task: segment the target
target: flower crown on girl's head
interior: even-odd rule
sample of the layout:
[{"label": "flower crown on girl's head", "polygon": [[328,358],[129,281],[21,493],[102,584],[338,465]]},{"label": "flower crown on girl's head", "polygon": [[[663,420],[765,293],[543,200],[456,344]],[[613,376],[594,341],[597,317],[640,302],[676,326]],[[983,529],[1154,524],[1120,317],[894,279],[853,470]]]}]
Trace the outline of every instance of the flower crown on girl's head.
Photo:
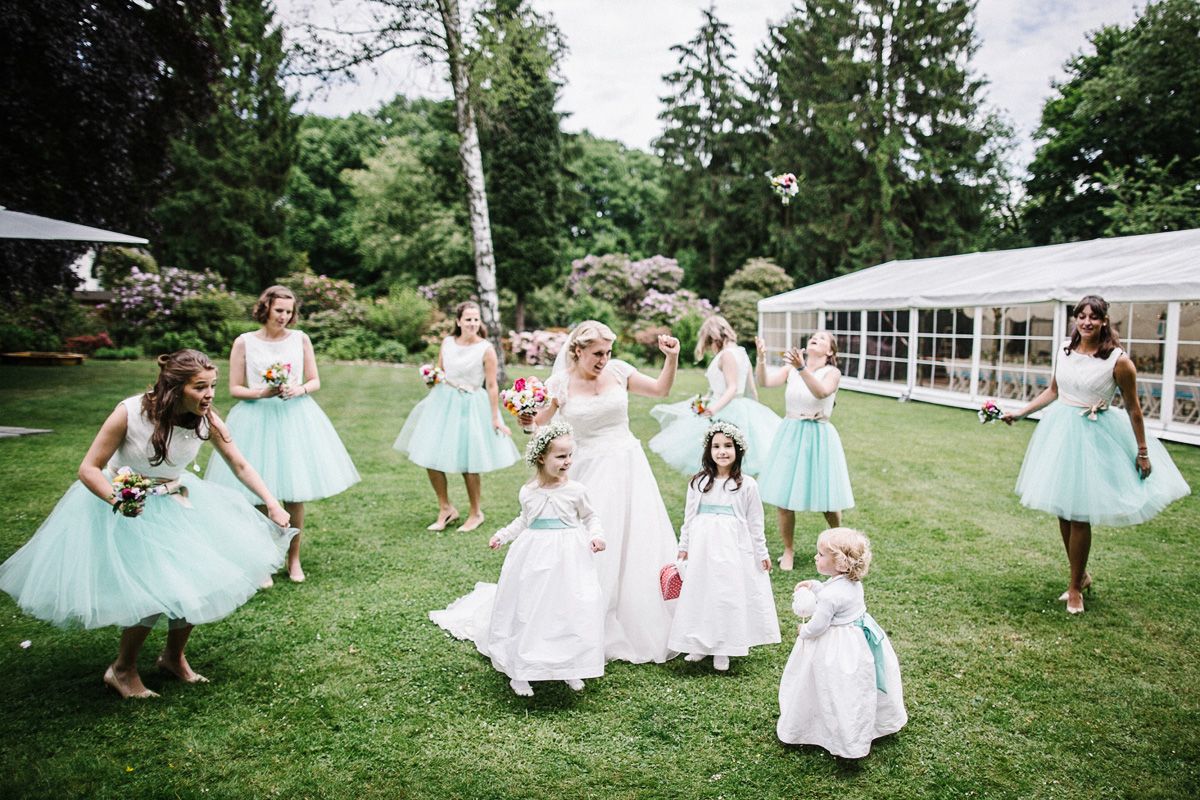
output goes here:
[{"label": "flower crown on girl's head", "polygon": [[705,434],[705,447],[708,448],[714,435],[718,433],[724,434],[734,441],[736,446],[744,452],[747,450],[747,441],[743,432],[736,426],[724,420],[717,420],[712,423]]},{"label": "flower crown on girl's head", "polygon": [[539,465],[538,460],[545,452],[551,441],[559,437],[573,435],[573,427],[564,421],[554,421],[547,425],[539,428],[527,444],[524,456],[525,463],[536,469]]}]

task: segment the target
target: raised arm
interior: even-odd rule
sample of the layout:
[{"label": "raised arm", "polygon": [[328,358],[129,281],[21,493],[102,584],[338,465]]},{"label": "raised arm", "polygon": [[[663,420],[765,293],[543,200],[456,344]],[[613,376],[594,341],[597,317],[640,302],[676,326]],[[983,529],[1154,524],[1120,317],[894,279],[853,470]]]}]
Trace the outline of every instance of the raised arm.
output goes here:
[{"label": "raised arm", "polygon": [[765,388],[771,388],[780,386],[786,383],[789,367],[783,366],[772,371],[766,366],[766,358],[767,350],[764,340],[760,337],[755,337],[756,353],[755,377],[758,384]]},{"label": "raised arm", "polygon": [[267,509],[267,513],[271,520],[281,527],[286,527],[290,520],[289,516],[269,490],[257,472],[238,450],[227,427],[215,411],[210,410],[207,417],[211,432],[210,440],[218,454],[222,457],[238,480],[262,500]]},{"label": "raised arm", "polygon": [[812,371],[808,369],[805,350],[793,348],[784,354],[784,359],[797,371],[811,393],[818,399],[823,399],[836,392],[840,381],[841,374],[840,370],[834,367],[826,371],[823,377],[818,378]]},{"label": "raised arm", "polygon": [[1136,367],[1127,355],[1121,355],[1114,369],[1114,376],[1122,395],[1124,403],[1137,444],[1137,455],[1135,461],[1135,468],[1143,479],[1151,474],[1151,466],[1148,453],[1143,417],[1136,385]]},{"label": "raised arm", "polygon": [[658,340],[658,347],[665,357],[664,364],[657,379],[653,379],[636,371],[629,375],[627,384],[628,390],[632,393],[648,397],[666,397],[672,388],[677,369],[680,350],[679,340],[668,335],[659,335]]}]

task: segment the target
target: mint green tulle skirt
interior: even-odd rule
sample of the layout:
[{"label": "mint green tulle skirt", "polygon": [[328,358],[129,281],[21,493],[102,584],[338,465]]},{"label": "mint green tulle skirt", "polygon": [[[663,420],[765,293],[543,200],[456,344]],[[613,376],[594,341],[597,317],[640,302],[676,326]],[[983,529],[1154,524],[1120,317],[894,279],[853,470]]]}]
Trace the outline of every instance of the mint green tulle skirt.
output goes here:
[{"label": "mint green tulle skirt", "polygon": [[[304,502],[318,500],[338,494],[358,482],[360,477],[346,449],[328,417],[312,397],[303,395],[285,401],[278,397],[241,401],[230,412],[226,421],[237,447],[259,474],[275,498],[281,502]],[[214,454],[209,462],[204,478],[237,492],[255,505],[262,501],[240,482],[220,456]]]},{"label": "mint green tulle skirt", "polygon": [[12,596],[22,610],[37,618],[65,627],[131,626],[156,613],[197,624],[221,619],[246,602],[282,563],[294,529],[280,529],[236,493],[195,476],[183,474],[189,508],[174,495],[149,497],[142,515],[130,519],[117,514],[78,481],[72,485],[31,539],[0,566],[0,588]]},{"label": "mint green tulle skirt", "polygon": [[651,414],[659,423],[662,429],[650,441],[648,446],[670,466],[688,476],[694,475],[700,470],[704,438],[709,426],[714,419],[724,420],[738,427],[747,438],[747,451],[743,460],[742,471],[750,476],[760,473],[780,424],[780,418],[768,407],[750,398],[740,397],[734,399],[712,418],[698,416],[691,411],[691,400],[659,405],[651,409]]},{"label": "mint green tulle skirt", "polygon": [[511,437],[497,432],[493,427],[489,399],[485,391],[464,392],[440,382],[410,412],[393,447],[419,466],[448,473],[485,473],[508,467],[518,461],[519,455]]},{"label": "mint green tulle skirt", "polygon": [[761,498],[764,502],[793,511],[836,511],[853,507],[854,500],[843,448],[836,428],[827,421],[785,419],[781,424],[758,480]]},{"label": "mint green tulle skirt", "polygon": [[1055,402],[1046,409],[1029,443],[1016,484],[1016,491],[1023,505],[1069,520],[1109,526],[1129,526],[1151,519],[1172,502],[1190,493],[1190,488],[1158,439],[1148,434],[1146,438],[1152,472],[1144,481],[1137,473],[1135,464],[1137,445],[1127,413],[1118,407],[1098,412],[1095,420],[1089,419],[1086,409]]}]

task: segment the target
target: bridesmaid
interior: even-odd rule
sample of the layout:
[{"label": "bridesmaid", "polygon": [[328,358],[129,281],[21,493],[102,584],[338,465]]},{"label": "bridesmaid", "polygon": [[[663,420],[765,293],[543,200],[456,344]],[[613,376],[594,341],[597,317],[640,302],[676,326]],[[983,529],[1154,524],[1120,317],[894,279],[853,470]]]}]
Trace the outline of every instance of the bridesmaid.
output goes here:
[{"label": "bridesmaid", "polygon": [[766,349],[762,338],[755,338],[758,355],[756,370],[759,382],[764,388],[785,385],[785,415],[758,479],[762,500],[778,507],[779,527],[784,550],[779,560],[781,571],[793,570],[794,551],[793,542],[796,511],[821,511],[831,529],[841,526],[842,510],[853,507],[854,501],[844,453],[839,435],[830,420],[841,375],[837,365],[836,341],[828,331],[817,331],[811,336],[806,348],[784,352],[785,366],[769,372],[765,362]]},{"label": "bridesmaid", "polygon": [[[282,562],[287,540],[288,515],[235,445],[225,425],[211,407],[218,371],[206,355],[192,349],[159,357],[159,374],[153,388],[120,402],[105,421],[83,459],[76,480],[29,541],[0,566],[0,588],[11,595],[26,613],[57,625],[99,628],[114,625],[122,627],[117,659],[104,671],[104,683],[126,699],[158,696],[141,682],[137,661],[143,644],[160,617],[167,617],[167,641],[155,666],[189,684],[207,681],[188,664],[184,651],[194,625],[221,619],[246,602]],[[185,469],[208,439],[241,482],[268,511],[269,520],[234,491],[192,475]],[[154,483],[140,514],[130,517],[117,513],[113,479],[124,466]]]},{"label": "bridesmaid", "polygon": [[463,473],[470,506],[468,516],[458,531],[473,531],[486,519],[481,509],[481,473],[501,469],[517,462],[519,455],[500,413],[497,379],[498,358],[482,323],[478,303],[468,301],[457,306],[454,333],[442,341],[437,364],[445,376],[411,412],[394,444],[394,449],[407,454],[411,461],[426,468],[439,504],[438,517],[426,530],[440,531],[459,518],[459,511],[450,503],[446,473]]},{"label": "bridesmaid", "polygon": [[[253,318],[262,325],[259,331],[244,333],[235,340],[230,357],[229,393],[240,402],[229,413],[227,424],[250,462],[254,465],[273,494],[282,500],[294,526],[302,530],[305,512],[304,503],[337,495],[361,479],[331,422],[310,395],[322,388],[312,345],[306,333],[288,327],[296,321],[300,303],[289,288],[276,285],[264,290],[253,309]],[[205,478],[240,491],[251,501],[257,500],[237,480],[222,459],[210,459]],[[286,568],[293,583],[306,580],[300,561],[300,534],[291,541]],[[263,375],[276,364],[288,365],[286,381],[277,385],[268,382]]]}]

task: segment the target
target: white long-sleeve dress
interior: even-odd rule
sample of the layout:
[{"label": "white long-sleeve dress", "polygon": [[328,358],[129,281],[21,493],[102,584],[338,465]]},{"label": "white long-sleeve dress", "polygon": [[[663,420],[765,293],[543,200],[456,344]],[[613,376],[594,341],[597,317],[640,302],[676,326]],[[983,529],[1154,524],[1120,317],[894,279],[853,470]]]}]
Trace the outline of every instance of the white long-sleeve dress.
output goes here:
[{"label": "white long-sleeve dress", "polygon": [[787,744],[815,744],[842,758],[862,758],[869,753],[872,740],[899,731],[907,721],[898,659],[886,634],[867,612],[862,584],[839,574],[813,586],[818,604],[810,620],[800,627],[798,637],[784,671],[779,690],[780,717],[776,726],[779,739]]},{"label": "white long-sleeve dress", "polygon": [[564,485],[550,488],[527,483],[520,491],[521,513],[497,534],[502,543],[511,543],[497,584],[477,583],[474,590],[445,609],[430,613],[430,619],[457,638],[473,641],[480,653],[490,658],[494,668],[513,679],[529,681],[599,678],[604,672],[604,629],[605,607],[595,563],[606,554],[591,552],[591,540],[604,537],[601,525],[582,484],[570,480]]},{"label": "white long-sleeve dress", "polygon": [[735,656],[746,656],[751,646],[779,643],[781,639],[779,624],[768,573],[761,566],[769,557],[764,534],[763,509],[756,482],[751,476],[743,476],[740,489],[732,480],[717,479],[707,493],[689,484],[679,549],[688,553],[687,567],[668,642],[672,650],[697,654]]}]

